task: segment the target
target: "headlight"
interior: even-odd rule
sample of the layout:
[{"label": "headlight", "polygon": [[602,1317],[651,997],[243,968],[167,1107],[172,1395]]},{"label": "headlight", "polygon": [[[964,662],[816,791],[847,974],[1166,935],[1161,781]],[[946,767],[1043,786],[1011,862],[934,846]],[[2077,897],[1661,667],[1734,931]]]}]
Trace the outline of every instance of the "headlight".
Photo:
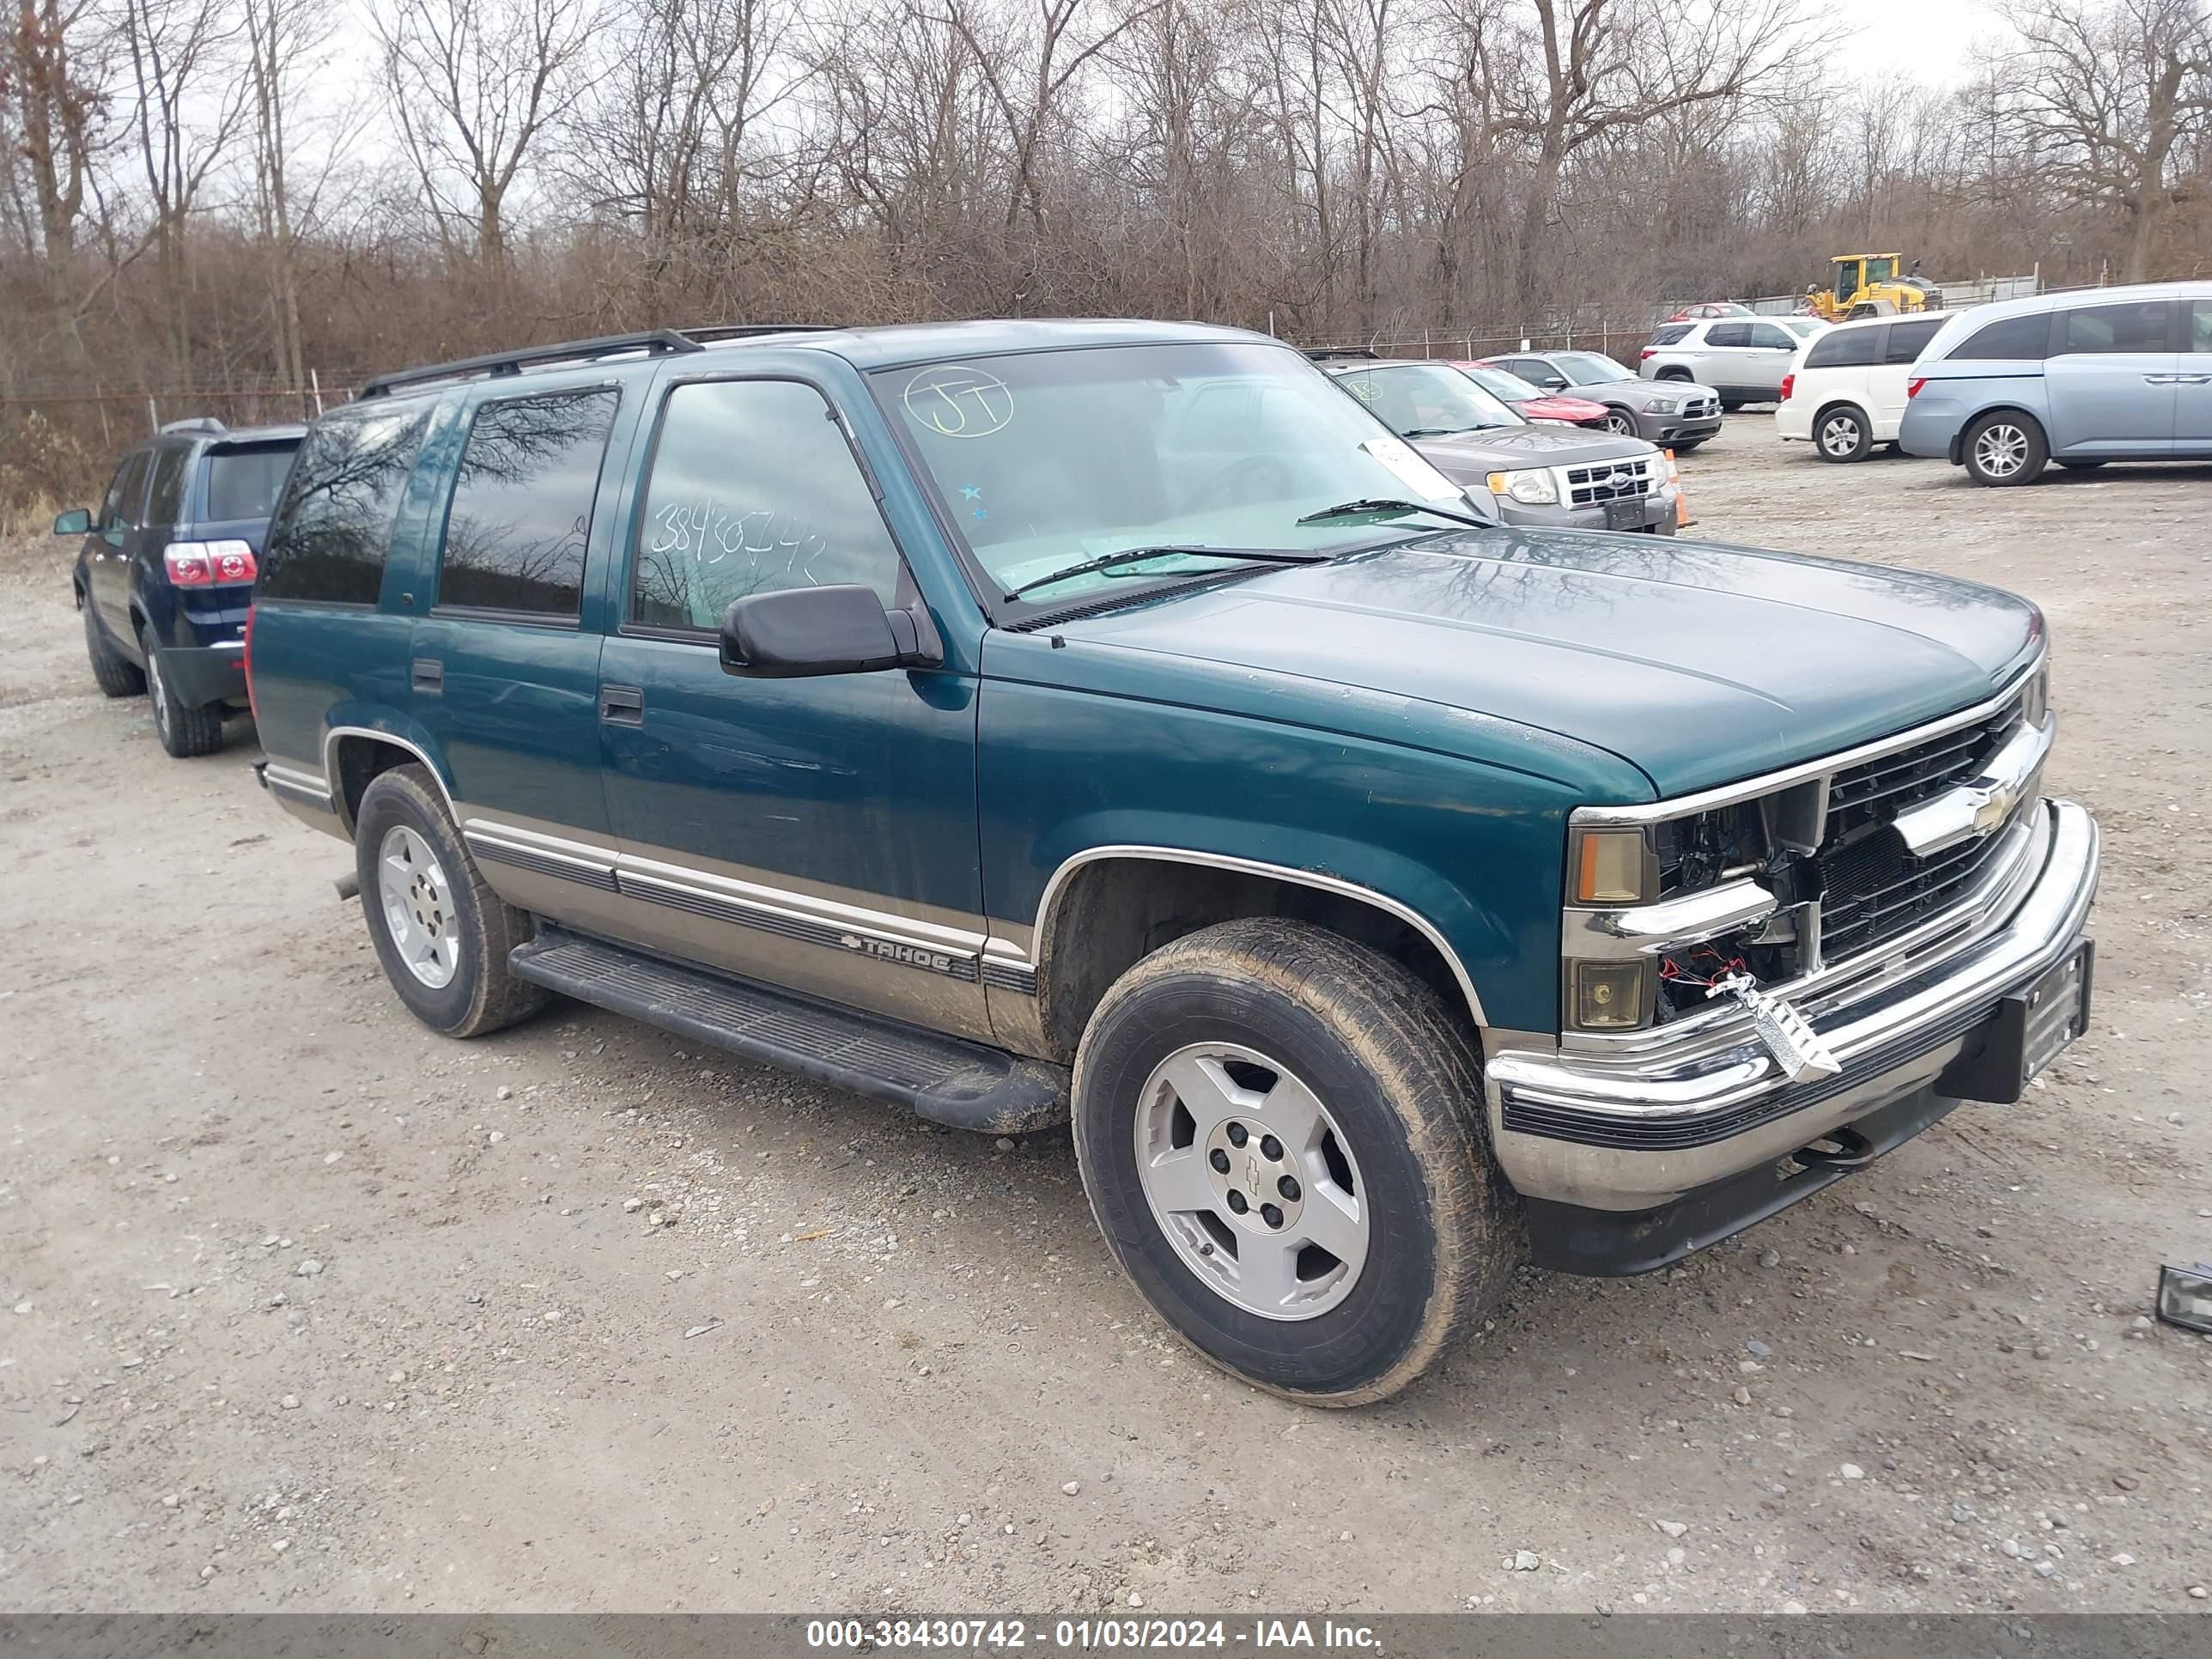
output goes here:
[{"label": "headlight", "polygon": [[2029,726],[2039,728],[2045,725],[2048,714],[2049,670],[2047,665],[2037,670],[2026,689],[2022,705],[2025,721]]},{"label": "headlight", "polygon": [[1660,398],[1648,400],[1644,406],[1644,412],[1657,415],[1670,415],[1677,412],[1680,406],[1678,400],[1671,398]]},{"label": "headlight", "polygon": [[1488,474],[1486,485],[1492,495],[1504,497],[1523,504],[1553,504],[1558,501],[1556,484],[1549,469],[1528,469]]}]

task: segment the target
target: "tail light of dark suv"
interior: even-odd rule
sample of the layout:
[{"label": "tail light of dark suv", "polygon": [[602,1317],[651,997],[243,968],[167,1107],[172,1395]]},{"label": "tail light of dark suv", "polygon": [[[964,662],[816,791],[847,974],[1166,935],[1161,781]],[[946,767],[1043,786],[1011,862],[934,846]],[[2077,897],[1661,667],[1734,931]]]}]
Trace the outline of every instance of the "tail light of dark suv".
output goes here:
[{"label": "tail light of dark suv", "polygon": [[227,539],[207,542],[179,542],[171,544],[163,553],[166,571],[172,584],[180,587],[200,587],[249,583],[255,579],[258,566],[251,546],[243,540]]}]

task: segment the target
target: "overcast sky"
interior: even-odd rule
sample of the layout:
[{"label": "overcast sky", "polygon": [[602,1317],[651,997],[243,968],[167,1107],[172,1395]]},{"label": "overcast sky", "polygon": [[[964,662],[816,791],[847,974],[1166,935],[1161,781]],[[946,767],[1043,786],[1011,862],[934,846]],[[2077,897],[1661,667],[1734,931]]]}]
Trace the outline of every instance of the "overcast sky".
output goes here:
[{"label": "overcast sky", "polygon": [[1900,11],[1871,11],[1862,14],[1864,21],[1837,38],[1842,63],[1856,75],[1875,76],[1901,70],[1917,81],[1937,86],[1954,84],[1965,77],[1970,48],[1997,31],[1997,18],[1988,0],[1915,0]]}]

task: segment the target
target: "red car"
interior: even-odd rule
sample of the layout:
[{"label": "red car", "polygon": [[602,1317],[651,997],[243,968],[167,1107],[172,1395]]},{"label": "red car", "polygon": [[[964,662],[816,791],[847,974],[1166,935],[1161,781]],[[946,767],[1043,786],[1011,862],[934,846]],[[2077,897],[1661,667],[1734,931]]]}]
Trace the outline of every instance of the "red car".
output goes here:
[{"label": "red car", "polygon": [[1667,321],[1680,321],[1741,316],[1756,315],[1749,307],[1735,302],[1700,302],[1686,306],[1679,309],[1668,318]]},{"label": "red car", "polygon": [[1582,398],[1547,392],[1506,370],[1477,362],[1455,362],[1453,365],[1509,405],[1525,419],[1601,428],[1609,412],[1605,405]]}]

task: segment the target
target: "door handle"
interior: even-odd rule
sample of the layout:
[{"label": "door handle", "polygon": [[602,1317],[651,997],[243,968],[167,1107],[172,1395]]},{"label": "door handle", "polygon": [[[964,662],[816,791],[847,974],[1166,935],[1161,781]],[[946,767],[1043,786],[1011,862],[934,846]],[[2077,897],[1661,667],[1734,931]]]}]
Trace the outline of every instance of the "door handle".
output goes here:
[{"label": "door handle", "polygon": [[415,659],[411,665],[411,684],[415,691],[430,695],[439,695],[442,693],[443,667],[441,660],[430,659]]},{"label": "door handle", "polygon": [[2160,386],[2181,384],[2188,381],[2188,378],[2176,374],[2146,374],[2142,378],[2146,384]]},{"label": "door handle", "polygon": [[640,688],[609,684],[601,686],[599,696],[599,713],[604,722],[641,726],[643,719],[643,696]]}]

